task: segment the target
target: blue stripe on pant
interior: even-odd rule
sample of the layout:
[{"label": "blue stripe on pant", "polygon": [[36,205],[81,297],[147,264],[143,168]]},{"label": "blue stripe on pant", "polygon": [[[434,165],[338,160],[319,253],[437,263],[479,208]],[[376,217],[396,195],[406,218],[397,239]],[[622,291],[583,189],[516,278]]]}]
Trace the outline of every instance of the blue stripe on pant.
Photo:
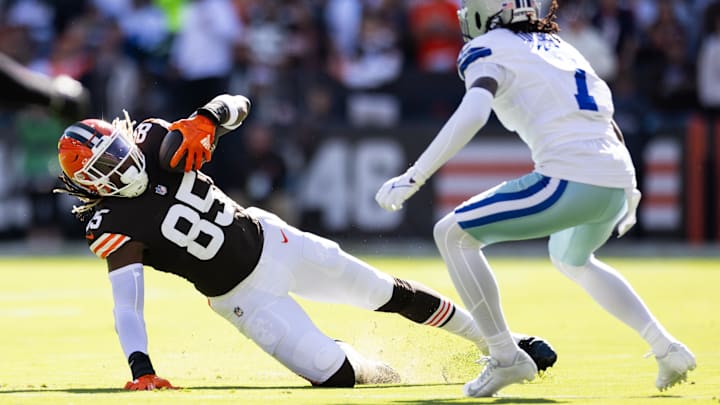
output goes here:
[{"label": "blue stripe on pant", "polygon": [[[473,219],[459,221],[459,225],[464,229],[484,225],[495,222],[534,214],[542,211],[551,206],[560,198],[567,186],[567,180],[553,180],[545,176],[540,176],[539,180],[528,188],[512,192],[500,192],[478,201],[471,202],[456,209],[454,213],[459,214],[471,213],[460,217],[466,217],[477,216]],[[532,197],[544,194],[548,196],[539,201]]]},{"label": "blue stripe on pant", "polygon": [[496,187],[474,197],[459,206],[452,215],[461,228],[484,246],[499,242],[532,239],[551,236],[550,245],[557,257],[572,255],[572,262],[582,262],[609,237],[617,221],[624,212],[625,194],[623,189],[603,187],[548,177],[537,173],[531,173],[521,177],[501,184]]}]

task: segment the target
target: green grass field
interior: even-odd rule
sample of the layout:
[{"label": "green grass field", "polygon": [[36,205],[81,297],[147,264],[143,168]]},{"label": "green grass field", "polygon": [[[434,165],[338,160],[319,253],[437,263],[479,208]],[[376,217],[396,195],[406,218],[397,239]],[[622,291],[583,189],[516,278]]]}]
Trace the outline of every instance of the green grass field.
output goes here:
[{"label": "green grass field", "polygon": [[[505,388],[499,397],[477,400],[462,398],[461,385],[480,371],[472,344],[438,330],[415,325],[396,315],[376,313],[300,300],[322,330],[333,337],[348,341],[369,357],[383,358],[403,375],[403,384],[349,389],[311,389],[306,382],[283,368],[207,307],[206,299],[178,277],[146,270],[146,318],[153,361],[158,374],[185,389],[159,392],[126,392],[120,389],[130,376],[114,331],[110,287],[102,261],[90,258],[0,258],[0,404],[215,404],[219,403],[366,404],[434,404],[467,402],[539,404],[720,404],[720,259],[637,259],[604,258],[626,276],[664,325],[692,348],[698,358],[698,367],[685,384],[660,394],[654,387],[656,367],[654,358],[642,358],[648,349],[637,335],[598,308],[580,289],[551,267],[546,259],[488,257],[497,273],[508,322],[514,331],[538,335],[548,339],[559,353],[559,361],[541,380]],[[458,299],[442,263],[436,258],[365,258],[390,274],[422,281],[454,299]]]}]

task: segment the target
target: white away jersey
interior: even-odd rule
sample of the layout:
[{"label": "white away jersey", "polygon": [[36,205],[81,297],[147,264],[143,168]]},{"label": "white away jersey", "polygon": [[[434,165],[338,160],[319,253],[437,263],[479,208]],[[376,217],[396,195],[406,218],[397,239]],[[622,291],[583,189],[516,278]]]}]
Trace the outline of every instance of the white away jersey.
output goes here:
[{"label": "white away jersey", "polygon": [[506,128],[517,133],[530,148],[536,171],[544,175],[607,187],[629,188],[635,185],[634,167],[626,147],[618,140],[611,123],[614,111],[611,93],[606,83],[598,77],[585,58],[573,47],[556,36],[539,33],[515,33],[506,29],[495,29],[468,42],[463,48],[458,58],[458,72],[468,90],[479,77],[494,77],[499,85],[492,106],[497,117]]}]

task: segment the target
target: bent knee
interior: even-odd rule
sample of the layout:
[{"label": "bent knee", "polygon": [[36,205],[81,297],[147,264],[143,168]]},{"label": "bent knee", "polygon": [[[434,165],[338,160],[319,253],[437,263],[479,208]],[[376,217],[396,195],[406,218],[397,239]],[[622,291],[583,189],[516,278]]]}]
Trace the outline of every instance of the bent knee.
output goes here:
[{"label": "bent knee", "polygon": [[460,227],[456,220],[454,213],[451,212],[436,223],[433,230],[433,235],[435,243],[441,251],[449,248],[472,249],[480,248],[484,245]]},{"label": "bent knee", "polygon": [[460,241],[468,235],[458,224],[453,213],[449,213],[434,225],[433,236],[437,245],[445,244],[449,241]]},{"label": "bent knee", "polygon": [[452,214],[448,214],[437,222],[434,226],[433,231],[433,236],[436,243],[438,243],[446,238],[455,223],[454,219],[452,218]]},{"label": "bent knee", "polygon": [[551,261],[556,268],[563,274],[572,280],[576,282],[579,280],[586,269],[586,265],[578,266],[570,264],[562,260],[556,258],[551,255],[550,257]]}]

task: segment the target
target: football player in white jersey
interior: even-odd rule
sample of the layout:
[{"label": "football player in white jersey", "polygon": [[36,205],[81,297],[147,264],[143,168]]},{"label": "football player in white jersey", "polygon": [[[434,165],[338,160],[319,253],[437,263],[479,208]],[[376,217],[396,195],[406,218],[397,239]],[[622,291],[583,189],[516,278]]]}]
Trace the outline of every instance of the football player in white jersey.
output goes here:
[{"label": "football player in white jersey", "polygon": [[613,268],[597,259],[593,253],[604,244],[616,227],[620,237],[632,227],[640,194],[636,189],[635,171],[620,130],[613,120],[613,105],[610,90],[580,53],[555,35],[560,30],[554,21],[558,6],[553,0],[546,18],[539,18],[539,3],[532,0],[463,0],[458,16],[466,43],[458,58],[458,72],[466,87],[465,95],[454,113],[415,163],[403,174],[384,183],[375,196],[379,205],[391,211],[398,210],[426,181],[485,125],[492,110],[506,128],[517,133],[530,149],[534,163],[533,172],[480,193],[460,205],[435,224],[434,238],[460,296],[478,324],[489,346],[490,356],[480,376],[464,385],[464,395],[475,397],[491,396],[507,385],[532,379],[536,372],[532,361],[513,342],[501,308],[496,281],[481,248],[497,242],[549,237],[549,255],[554,266],[585,290],[601,307],[634,330],[649,344],[658,364],[657,388],[662,391],[687,378],[687,372],[696,366],[695,357],[687,347],[667,332],[624,278]]}]

